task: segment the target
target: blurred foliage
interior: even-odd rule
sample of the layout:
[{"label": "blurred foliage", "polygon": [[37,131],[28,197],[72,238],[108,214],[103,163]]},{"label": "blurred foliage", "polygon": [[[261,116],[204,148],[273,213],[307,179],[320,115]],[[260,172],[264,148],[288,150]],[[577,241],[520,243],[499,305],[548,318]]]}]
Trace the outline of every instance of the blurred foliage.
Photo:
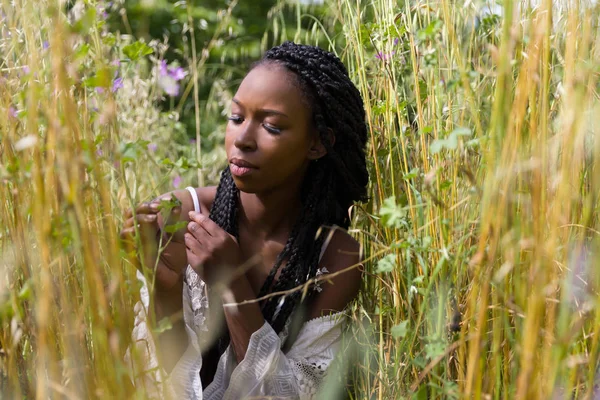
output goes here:
[{"label": "blurred foliage", "polygon": [[287,3],[275,0],[263,0],[235,2],[229,1],[194,1],[190,2],[161,0],[127,0],[122,5],[113,7],[108,20],[110,30],[149,42],[156,40],[166,44],[165,60],[184,66],[189,72],[179,95],[174,99],[165,99],[160,106],[164,109],[175,108],[190,140],[196,137],[195,102],[192,89],[185,93],[185,87],[192,88],[193,43],[194,43],[198,68],[198,92],[200,111],[200,127],[203,151],[210,151],[222,142],[222,127],[225,120],[224,116],[233,92],[253,62],[259,59],[265,50],[287,39],[299,38],[299,31],[308,30],[315,24],[307,18],[297,18],[308,11],[313,15],[324,15],[326,7],[309,1]]}]

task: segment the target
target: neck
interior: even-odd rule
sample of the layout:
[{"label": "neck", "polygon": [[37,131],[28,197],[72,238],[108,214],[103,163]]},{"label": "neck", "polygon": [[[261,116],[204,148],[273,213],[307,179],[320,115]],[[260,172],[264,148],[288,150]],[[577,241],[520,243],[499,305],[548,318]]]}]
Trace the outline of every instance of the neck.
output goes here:
[{"label": "neck", "polygon": [[254,232],[263,234],[267,236],[281,229],[291,230],[301,210],[302,205],[299,196],[299,187],[295,190],[291,190],[287,187],[265,193],[240,193],[240,222],[244,224]]}]

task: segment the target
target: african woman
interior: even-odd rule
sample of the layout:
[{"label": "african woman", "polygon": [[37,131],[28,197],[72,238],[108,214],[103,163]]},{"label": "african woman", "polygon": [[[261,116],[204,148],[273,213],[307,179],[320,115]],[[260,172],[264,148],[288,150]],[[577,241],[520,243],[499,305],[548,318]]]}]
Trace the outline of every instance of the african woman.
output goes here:
[{"label": "african woman", "polygon": [[[313,398],[339,347],[343,323],[342,312],[357,295],[361,283],[360,246],[346,231],[350,222],[349,207],[365,198],[368,179],[365,156],[365,147],[367,136],[363,103],[342,62],[334,55],[319,48],[287,42],[269,50],[244,78],[232,101],[225,137],[228,165],[222,173],[218,187],[191,188],[166,194],[160,198],[176,196],[182,205],[173,211],[190,224],[173,236],[157,262],[153,300],[158,319],[183,311],[183,320],[154,343],[149,336],[146,315],[150,302],[147,287],[142,288],[142,303],[138,304],[134,337],[147,351],[146,374],[137,384],[159,383],[160,389],[181,398],[200,399],[238,399],[250,396],[273,396],[277,398]],[[158,214],[159,199],[128,213],[121,236],[132,237],[136,224],[152,231],[151,238],[161,238],[164,223]],[[308,293],[292,289],[331,273],[331,278],[310,286]],[[227,290],[212,290],[227,281]]]}]

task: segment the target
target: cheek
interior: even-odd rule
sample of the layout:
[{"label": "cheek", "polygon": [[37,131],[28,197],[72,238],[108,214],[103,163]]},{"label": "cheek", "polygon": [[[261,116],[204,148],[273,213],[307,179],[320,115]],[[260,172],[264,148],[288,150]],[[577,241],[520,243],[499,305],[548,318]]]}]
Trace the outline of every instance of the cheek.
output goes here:
[{"label": "cheek", "polygon": [[303,141],[293,140],[295,141],[273,140],[272,141],[266,140],[262,147],[270,156],[270,163],[274,169],[274,172],[279,175],[283,175],[288,174],[302,168],[307,161],[308,145]]},{"label": "cheek", "polygon": [[233,145],[235,138],[235,136],[233,131],[228,125],[225,131],[225,140],[224,138],[225,149],[228,151],[231,146]]}]

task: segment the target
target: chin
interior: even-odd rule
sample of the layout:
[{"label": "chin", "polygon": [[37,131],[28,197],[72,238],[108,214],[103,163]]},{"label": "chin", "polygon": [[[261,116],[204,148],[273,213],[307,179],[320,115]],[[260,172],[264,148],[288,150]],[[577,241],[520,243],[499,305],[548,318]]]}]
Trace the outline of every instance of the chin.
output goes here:
[{"label": "chin", "polygon": [[255,194],[261,191],[260,188],[250,182],[238,179],[239,178],[234,177],[233,179],[236,186],[239,191],[242,192],[251,194]]}]

